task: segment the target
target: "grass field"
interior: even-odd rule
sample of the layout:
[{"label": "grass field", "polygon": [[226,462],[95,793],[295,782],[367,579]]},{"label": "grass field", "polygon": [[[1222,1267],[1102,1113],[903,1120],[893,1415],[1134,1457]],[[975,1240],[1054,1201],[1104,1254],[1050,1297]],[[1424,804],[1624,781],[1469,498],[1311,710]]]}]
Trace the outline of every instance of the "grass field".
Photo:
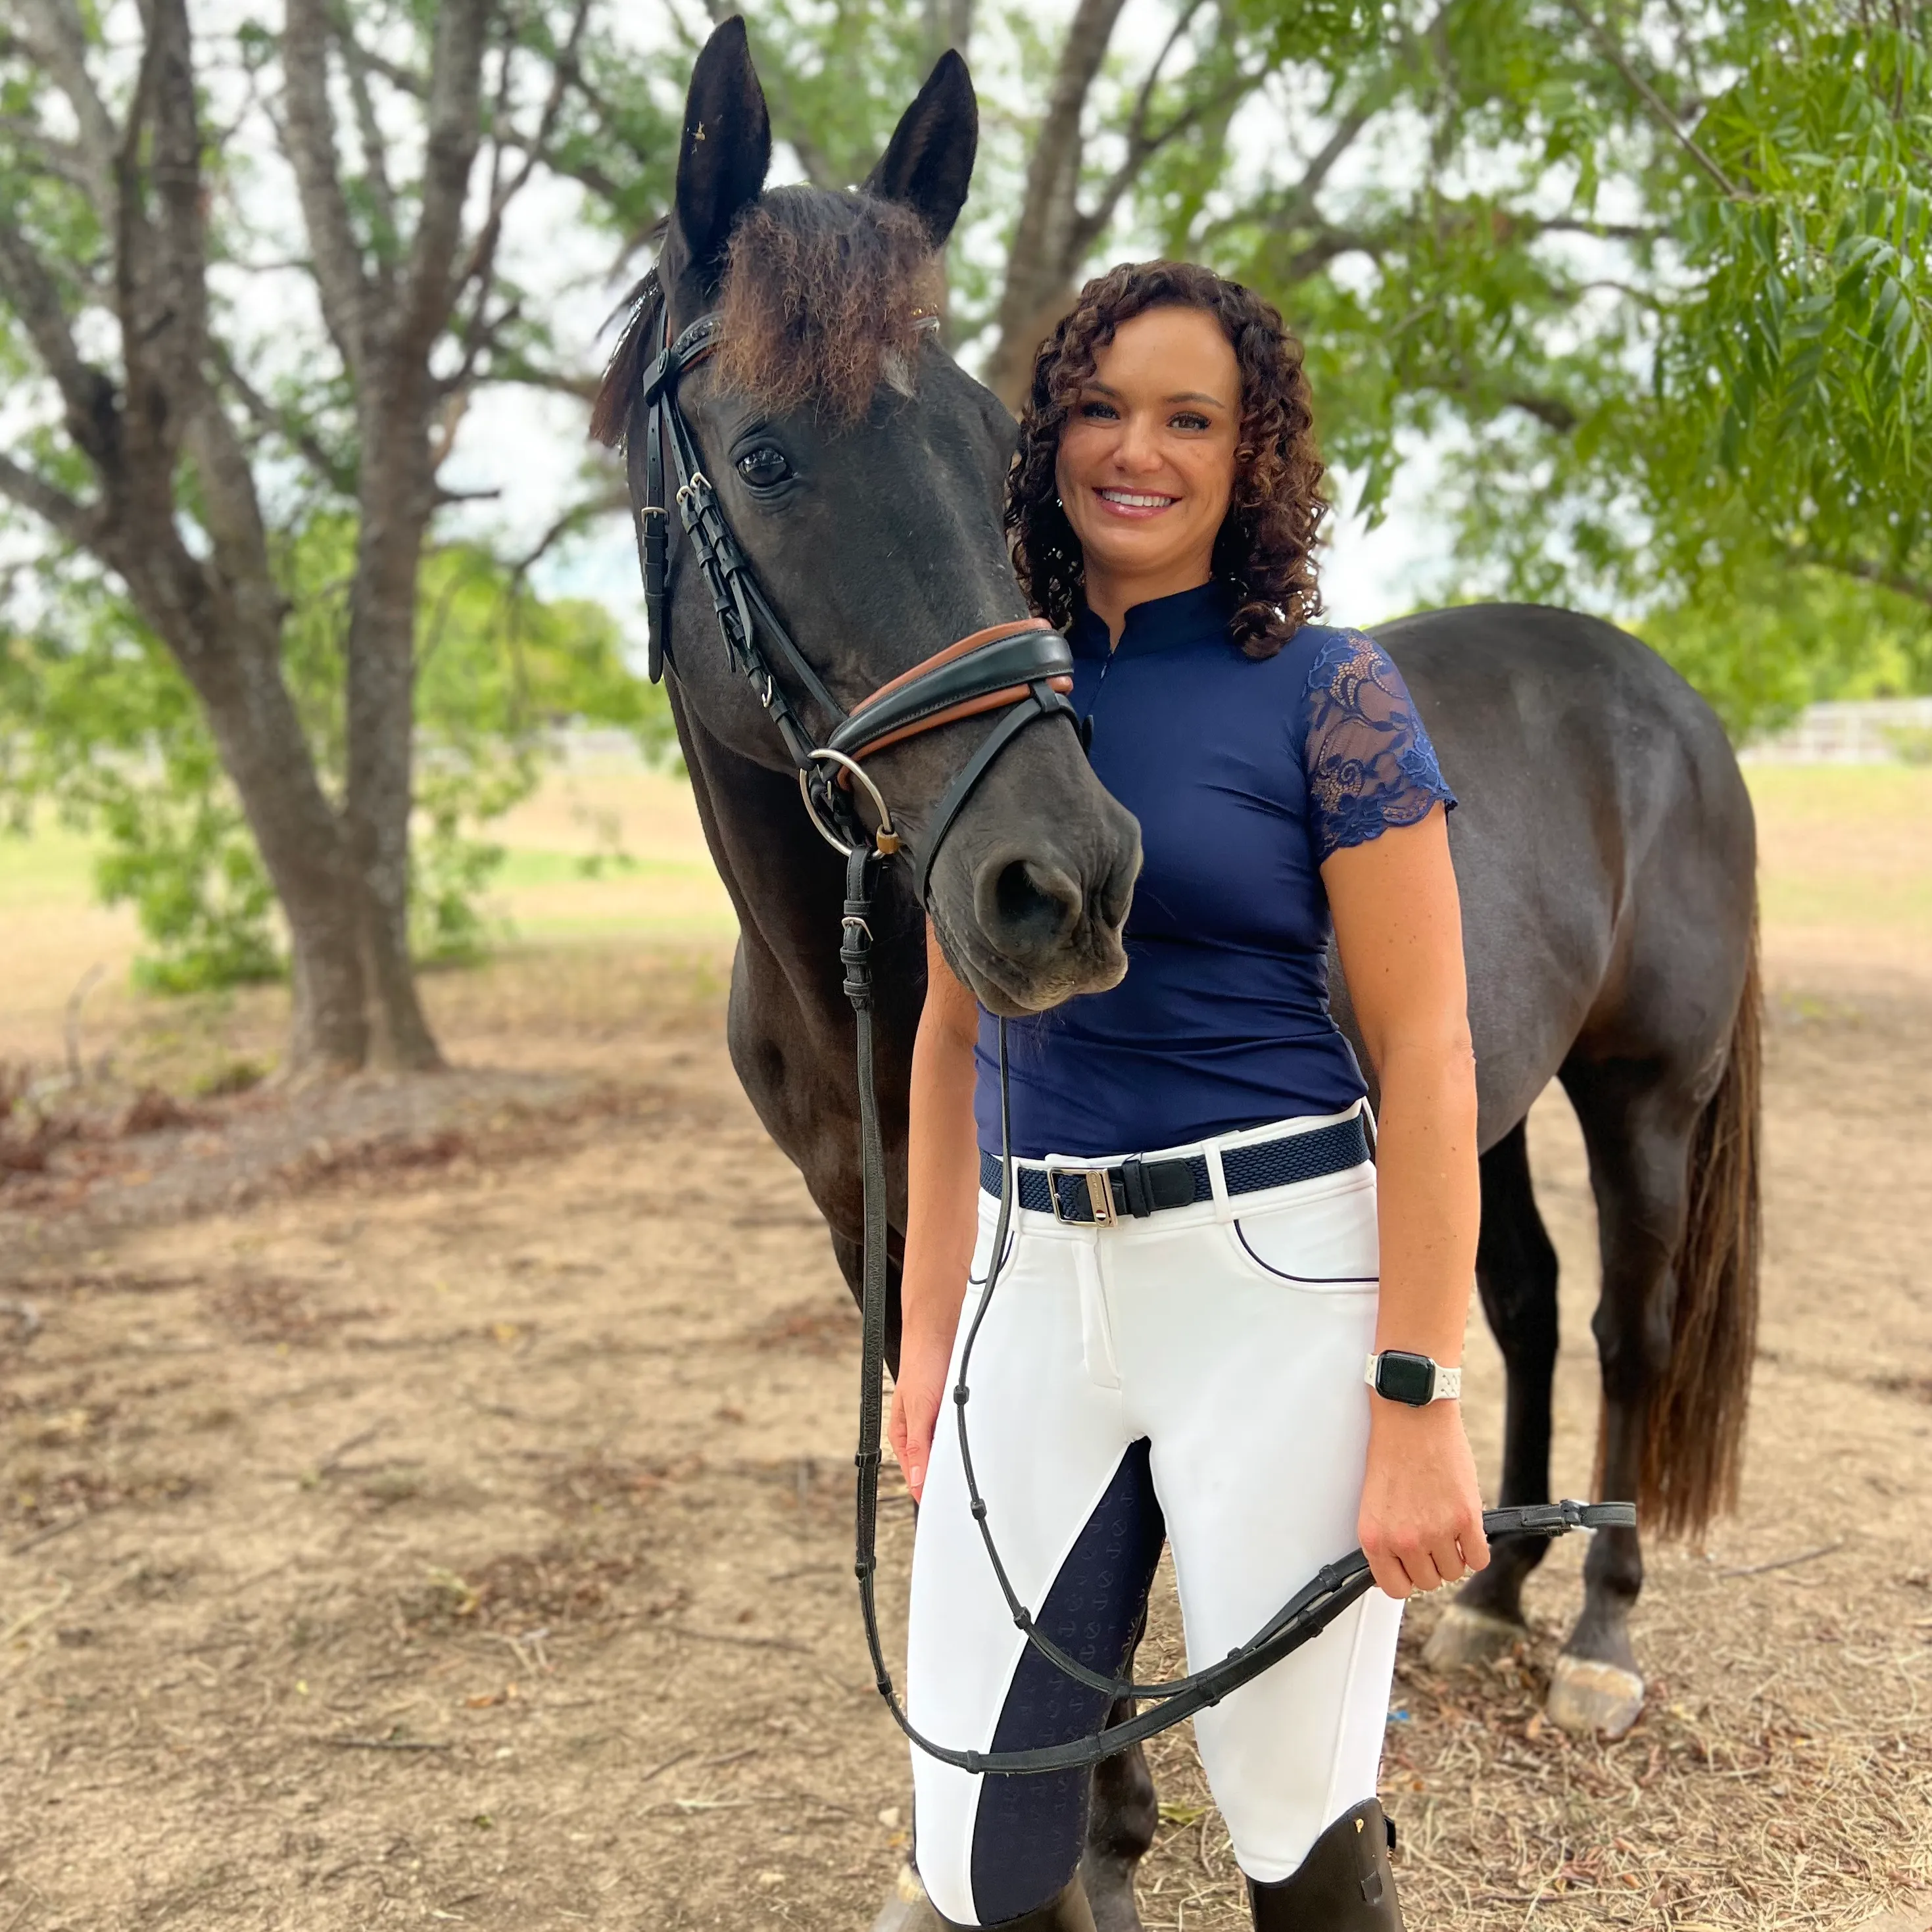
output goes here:
[{"label": "grass field", "polygon": [[[731,909],[704,847],[688,784],[665,774],[597,766],[552,774],[536,795],[493,830],[508,854],[488,896],[507,951],[682,943],[706,947],[725,945],[735,928]],[[1932,955],[1932,770],[1916,767],[1758,767],[1748,772],[1759,817],[1765,922],[1771,962],[1843,951],[1846,940],[1875,968],[1910,970]],[[85,1006],[90,1024],[116,1032],[141,1014],[161,1021],[167,1006],[135,994],[128,977],[140,941],[131,911],[98,904],[92,892],[93,843],[45,818],[29,838],[0,837],[0,1052],[46,1060],[61,1052],[62,1016],[68,998],[97,966],[102,970]]]}]

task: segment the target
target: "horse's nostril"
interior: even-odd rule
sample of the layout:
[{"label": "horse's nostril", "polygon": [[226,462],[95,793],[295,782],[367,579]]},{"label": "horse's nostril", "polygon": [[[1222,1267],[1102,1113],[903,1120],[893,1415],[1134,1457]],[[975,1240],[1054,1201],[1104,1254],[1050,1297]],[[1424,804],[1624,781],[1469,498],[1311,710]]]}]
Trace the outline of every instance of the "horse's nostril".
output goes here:
[{"label": "horse's nostril", "polygon": [[982,871],[980,883],[983,922],[998,932],[1006,950],[1024,952],[1058,945],[1078,920],[1082,898],[1078,882],[1057,868],[1024,858],[1016,858]]}]

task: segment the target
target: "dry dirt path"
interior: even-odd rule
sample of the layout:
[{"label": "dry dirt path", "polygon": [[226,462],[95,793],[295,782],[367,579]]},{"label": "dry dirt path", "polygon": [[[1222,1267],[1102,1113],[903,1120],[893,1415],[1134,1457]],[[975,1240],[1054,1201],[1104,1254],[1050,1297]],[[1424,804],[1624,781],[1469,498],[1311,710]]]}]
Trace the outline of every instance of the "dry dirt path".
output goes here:
[{"label": "dry dirt path", "polygon": [[[0,1932],[432,1926],[861,1932],[902,1857],[909,1777],[866,1670],[848,1567],[856,1324],[802,1190],[757,1129],[726,1066],[716,975],[576,954],[437,986],[440,1025],[469,1073],[440,1082],[218,1102],[158,1133],[83,1145],[52,1174],[0,1192]],[[1932,1886],[1932,982],[1824,974],[1816,948],[1772,979],[1766,1308],[1744,1508],[1702,1552],[1655,1552],[1635,1632],[1652,1682],[1645,1717],[1615,1746],[1568,1740],[1536,1714],[1556,1646],[1579,1600],[1580,1538],[1558,1547],[1533,1588],[1534,1640],[1498,1670],[1441,1681],[1415,1660],[1432,1612],[1411,1618],[1384,1779],[1416,1929],[1853,1926]],[[1594,1430],[1590,1219],[1580,1150],[1559,1100],[1533,1124],[1544,1203],[1565,1265],[1558,1480],[1583,1491]],[[1165,1822],[1144,1890],[1149,1927],[1237,1926],[1235,1876],[1184,1736],[1157,1748]],[[1472,1344],[1470,1414],[1484,1468],[1494,1469],[1499,1382],[1492,1348]],[[903,1574],[910,1514],[898,1492],[885,1510],[888,1571]],[[1173,1661],[1172,1604],[1163,1604],[1152,1648]]]}]

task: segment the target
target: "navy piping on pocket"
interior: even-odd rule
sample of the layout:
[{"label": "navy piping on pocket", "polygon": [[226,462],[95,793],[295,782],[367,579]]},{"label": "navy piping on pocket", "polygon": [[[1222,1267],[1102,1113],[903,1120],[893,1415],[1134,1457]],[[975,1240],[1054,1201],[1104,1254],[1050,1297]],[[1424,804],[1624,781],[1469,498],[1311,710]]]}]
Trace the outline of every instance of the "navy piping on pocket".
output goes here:
[{"label": "navy piping on pocket", "polygon": [[1247,1241],[1238,1219],[1231,1223],[1236,1238],[1245,1252],[1256,1265],[1275,1278],[1309,1286],[1378,1286],[1379,1276],[1360,1276],[1316,1277],[1298,1276],[1276,1268],[1258,1255]]}]

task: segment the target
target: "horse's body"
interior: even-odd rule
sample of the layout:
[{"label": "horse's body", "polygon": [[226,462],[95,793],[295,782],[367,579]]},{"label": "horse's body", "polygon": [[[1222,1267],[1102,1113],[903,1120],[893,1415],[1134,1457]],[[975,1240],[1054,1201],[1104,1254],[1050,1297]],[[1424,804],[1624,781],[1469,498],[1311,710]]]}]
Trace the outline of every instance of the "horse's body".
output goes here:
[{"label": "horse's body", "polygon": [[[1509,1370],[1503,1502],[1546,1497],[1556,1267],[1531,1194],[1523,1123],[1550,1078],[1562,1079],[1584,1126],[1602,1228],[1603,1291],[1596,1322],[1605,1390],[1600,1495],[1637,1500],[1672,1528],[1700,1522],[1726,1499],[1742,1424],[1754,1309],[1756,1051],[1753,834],[1749,802],[1720,728],[1690,688],[1636,640],[1592,620],[1534,607],[1474,607],[1406,619],[1378,634],[1408,680],[1461,803],[1450,830],[1463,905],[1484,1153],[1479,1283]],[[856,1294],[861,1224],[853,1030],[837,962],[844,868],[807,823],[794,777],[746,686],[722,663],[703,586],[690,571],[674,582],[670,696],[706,835],[741,920],[728,1022],[733,1061],[764,1124],[802,1173]],[[812,501],[759,523],[749,498],[733,511],[764,591],[826,676],[866,688],[964,629],[1018,614],[998,526],[999,406],[931,348],[915,392],[836,436],[794,412],[775,424],[834,514],[814,526]],[[1132,848],[1057,723],[1022,734],[934,872],[934,915],[1058,995],[1104,986]],[[758,194],[770,143],[740,30],[716,35],[694,74],[664,284],[679,326],[716,292],[692,233],[723,233]],[[924,981],[924,916],[900,868],[883,879],[873,924],[878,1077],[891,1185],[896,1362],[897,1259],[904,1226],[907,1087]],[[1642,1576],[1636,1533],[1603,1532],[1589,1552],[1586,1606],[1566,1647],[1552,1706],[1565,1721],[1616,1730],[1642,1695],[1626,1624]],[[1136,1926],[1132,1872],[1156,1823],[1152,1785],[1138,1750],[1096,1770],[1084,1878],[1103,1932]],[[889,189],[941,208],[942,240],[965,179],[937,73],[880,164]],[[1446,1620],[1438,1654],[1468,1656],[1521,1629],[1520,1588],[1542,1544],[1504,1546]],[[879,760],[915,830],[969,722]],[[706,397],[692,418],[709,470],[723,476],[764,420]],[[635,368],[620,356],[606,392],[620,411]],[[990,990],[950,943],[948,952],[983,998]]]}]

